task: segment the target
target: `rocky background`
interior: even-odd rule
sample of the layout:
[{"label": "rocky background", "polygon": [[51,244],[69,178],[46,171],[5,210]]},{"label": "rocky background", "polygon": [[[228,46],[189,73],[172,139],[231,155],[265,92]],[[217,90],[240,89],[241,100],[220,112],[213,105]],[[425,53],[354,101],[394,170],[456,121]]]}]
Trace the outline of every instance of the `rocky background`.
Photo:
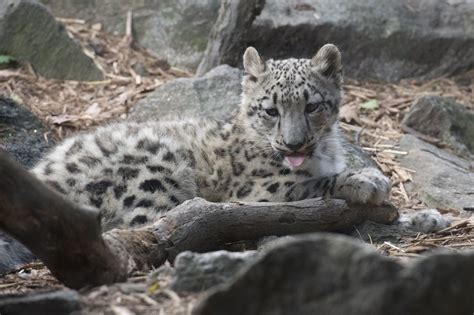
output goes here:
[{"label": "rocky background", "polygon": [[[261,12],[246,31],[243,45],[254,45],[265,58],[310,57],[325,43],[331,42],[341,47],[346,75],[345,99],[340,114],[342,130],[347,138],[346,157],[350,165],[376,164],[395,182],[391,199],[405,214],[427,208],[436,208],[452,221],[451,227],[431,234],[407,233],[401,235],[388,228],[386,233],[374,234],[370,223],[355,227],[351,237],[318,234],[265,241],[251,252],[181,253],[173,266],[165,266],[149,274],[138,274],[126,283],[89,289],[79,292],[64,289],[39,262],[21,265],[31,260],[31,255],[18,244],[4,236],[0,241],[0,314],[65,313],[79,312],[102,314],[186,314],[193,310],[197,314],[313,314],[317,311],[322,314],[472,314],[474,310],[474,242],[474,162],[474,0],[407,0],[384,2],[377,1],[267,0]],[[239,104],[241,72],[239,62],[219,66],[199,77],[194,74],[205,54],[209,34],[217,18],[221,0],[143,1],[3,0],[0,5],[0,147],[30,168],[51,145],[70,134],[115,120],[158,120],[169,115],[188,115],[222,117],[230,114]],[[18,255],[8,262],[1,257],[12,253]]]}]

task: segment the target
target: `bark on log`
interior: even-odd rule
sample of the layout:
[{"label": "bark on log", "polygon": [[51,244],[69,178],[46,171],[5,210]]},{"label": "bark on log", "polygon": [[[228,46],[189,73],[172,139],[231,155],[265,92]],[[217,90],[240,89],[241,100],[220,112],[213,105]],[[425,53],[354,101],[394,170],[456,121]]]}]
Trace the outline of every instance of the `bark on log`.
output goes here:
[{"label": "bark on log", "polygon": [[213,203],[197,198],[186,202],[167,213],[153,225],[145,228],[130,230],[115,229],[101,234],[98,211],[76,205],[43,184],[17,163],[0,151],[0,228],[21,242],[40,258],[56,277],[66,285],[73,288],[122,281],[134,270],[145,270],[152,266],[158,266],[168,259],[172,262],[177,254],[185,250],[202,252],[221,248],[231,241],[252,240],[271,235],[282,235],[321,231],[338,231],[350,229],[354,225],[366,220],[382,223],[390,223],[399,217],[397,209],[388,204],[380,206],[362,205],[349,205],[341,200],[330,200],[312,199],[289,203]]},{"label": "bark on log", "polygon": [[227,64],[234,66],[239,64],[244,51],[244,40],[246,33],[250,28],[255,18],[261,12],[266,0],[224,0],[221,5],[218,17],[211,31],[204,56],[197,70],[197,75],[202,75],[220,64]]}]

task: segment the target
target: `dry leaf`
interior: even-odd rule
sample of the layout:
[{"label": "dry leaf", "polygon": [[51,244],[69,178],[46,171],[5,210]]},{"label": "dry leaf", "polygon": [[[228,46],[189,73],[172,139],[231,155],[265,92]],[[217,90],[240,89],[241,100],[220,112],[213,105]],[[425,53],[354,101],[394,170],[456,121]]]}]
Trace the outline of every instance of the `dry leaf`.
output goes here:
[{"label": "dry leaf", "polygon": [[359,113],[359,112],[355,105],[353,105],[347,104],[349,105],[345,105],[340,108],[339,115],[340,119],[350,124],[353,120],[354,121],[360,124]]}]

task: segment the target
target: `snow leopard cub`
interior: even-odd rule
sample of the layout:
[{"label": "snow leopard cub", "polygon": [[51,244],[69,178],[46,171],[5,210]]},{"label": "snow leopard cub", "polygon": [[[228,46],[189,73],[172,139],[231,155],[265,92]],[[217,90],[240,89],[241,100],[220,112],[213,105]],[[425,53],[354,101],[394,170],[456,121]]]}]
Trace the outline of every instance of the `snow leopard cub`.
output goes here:
[{"label": "snow leopard cub", "polygon": [[254,48],[247,48],[243,59],[245,72],[242,82],[242,99],[237,115],[225,121],[188,118],[174,121],[153,121],[145,123],[120,123],[98,128],[95,132],[81,134],[66,140],[49,153],[32,171],[39,179],[77,203],[100,209],[104,227],[138,226],[153,222],[164,212],[193,197],[201,197],[211,201],[291,201],[323,196],[342,198],[351,202],[381,204],[387,197],[391,188],[390,180],[375,168],[352,170],[345,168],[337,122],[338,109],[341,102],[342,76],[341,54],[335,45],[328,44],[322,47],[312,59],[263,60]]}]

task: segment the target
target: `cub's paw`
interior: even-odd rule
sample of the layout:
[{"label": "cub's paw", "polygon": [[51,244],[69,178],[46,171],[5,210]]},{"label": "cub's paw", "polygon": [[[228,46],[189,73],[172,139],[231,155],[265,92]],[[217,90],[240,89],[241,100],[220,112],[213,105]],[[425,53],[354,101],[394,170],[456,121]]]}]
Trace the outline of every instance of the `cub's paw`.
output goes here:
[{"label": "cub's paw", "polygon": [[451,219],[447,217],[442,215],[438,210],[434,209],[425,209],[412,212],[402,213],[398,220],[400,224],[404,226],[417,232],[429,233],[438,231],[446,228],[451,225]]},{"label": "cub's paw", "polygon": [[376,168],[364,168],[356,171],[347,171],[342,174],[340,180],[338,180],[337,195],[350,202],[355,203],[366,203],[378,205],[382,204],[388,197],[391,189],[391,180],[385,176]]}]

